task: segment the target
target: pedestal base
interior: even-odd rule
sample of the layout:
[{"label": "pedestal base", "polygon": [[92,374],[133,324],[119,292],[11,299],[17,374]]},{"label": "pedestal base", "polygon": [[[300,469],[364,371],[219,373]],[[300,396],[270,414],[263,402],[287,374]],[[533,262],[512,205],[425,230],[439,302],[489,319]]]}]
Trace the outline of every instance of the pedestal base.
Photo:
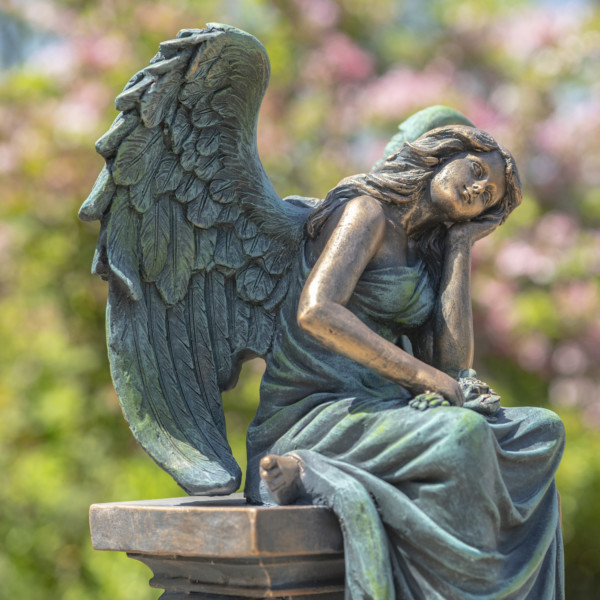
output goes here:
[{"label": "pedestal base", "polygon": [[343,542],[338,522],[327,508],[308,506],[264,507],[247,505],[240,494],[220,499],[197,497],[93,505],[90,510],[90,522],[93,548],[100,550],[122,551],[149,566],[155,574],[149,585],[166,590],[160,600],[238,600],[242,598],[270,598],[312,600],[342,600],[344,593],[344,573]]}]

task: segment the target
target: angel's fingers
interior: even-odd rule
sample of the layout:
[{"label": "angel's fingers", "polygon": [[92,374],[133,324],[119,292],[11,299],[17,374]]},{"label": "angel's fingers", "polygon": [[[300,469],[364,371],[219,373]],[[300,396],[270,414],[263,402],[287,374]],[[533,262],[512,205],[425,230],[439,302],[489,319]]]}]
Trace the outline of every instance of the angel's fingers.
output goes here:
[{"label": "angel's fingers", "polygon": [[429,406],[432,407],[436,407],[441,406],[444,401],[445,400],[441,397],[437,397],[429,401]]}]

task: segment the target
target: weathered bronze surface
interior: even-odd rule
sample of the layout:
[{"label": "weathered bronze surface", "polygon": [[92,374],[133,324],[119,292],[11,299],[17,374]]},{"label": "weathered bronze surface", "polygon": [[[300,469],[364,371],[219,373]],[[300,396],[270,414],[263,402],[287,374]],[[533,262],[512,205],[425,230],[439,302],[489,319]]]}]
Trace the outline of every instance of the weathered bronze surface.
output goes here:
[{"label": "weathered bronze surface", "polygon": [[[347,598],[495,598],[562,599],[562,545],[554,476],[564,445],[564,428],[556,415],[540,408],[501,408],[498,395],[475,376],[470,284],[472,245],[498,228],[521,202],[520,180],[512,154],[454,110],[443,107],[426,108],[403,123],[381,159],[369,172],[344,179],[322,199],[278,198],[260,162],[255,141],[258,110],[268,82],[269,64],[264,48],[252,35],[215,23],[202,30],[186,30],[163,44],[151,64],[133,77],[115,102],[121,113],[96,147],[107,163],[79,216],[102,221],[93,271],[109,281],[107,332],[112,374],[125,416],[139,444],[190,494],[226,495],[238,488],[241,474],[227,441],[220,392],[235,385],[241,362],[255,355],[267,359],[256,416],[248,430],[246,497],[256,504],[304,502],[325,505],[334,511],[344,532],[345,584]],[[176,560],[143,558],[165,577],[177,571],[182,592],[212,593],[211,571],[181,554]],[[150,518],[169,531],[171,517],[154,506],[144,517],[119,508],[122,525],[135,540],[151,527]],[[262,522],[260,509],[231,509],[232,523]],[[263,577],[282,585],[286,571],[268,561],[261,563]],[[172,547],[199,548],[185,528]],[[227,554],[231,546],[214,528],[214,547]],[[234,558],[219,556],[221,578],[235,577],[226,567]],[[177,507],[179,524],[186,527],[191,507]],[[181,571],[194,563],[191,589]],[[271,528],[291,531],[274,517]],[[319,533],[312,526],[303,545]]]},{"label": "weathered bronze surface", "polygon": [[161,598],[172,599],[188,594],[185,598],[267,598],[290,597],[308,600],[312,597],[322,599],[343,597],[344,567],[342,535],[334,515],[327,508],[312,506],[292,506],[280,507],[248,506],[239,493],[233,497],[217,500],[204,497],[192,497],[136,502],[125,502],[93,505],[90,510],[90,524],[93,547],[98,550],[121,551],[149,566],[155,574],[150,585],[167,590]]}]

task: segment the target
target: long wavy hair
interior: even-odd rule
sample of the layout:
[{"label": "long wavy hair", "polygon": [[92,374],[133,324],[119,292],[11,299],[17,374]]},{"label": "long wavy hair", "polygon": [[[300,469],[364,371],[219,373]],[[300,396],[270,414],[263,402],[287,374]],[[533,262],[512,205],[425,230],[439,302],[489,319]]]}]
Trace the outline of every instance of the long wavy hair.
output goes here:
[{"label": "long wavy hair", "polygon": [[[504,160],[506,188],[505,195],[482,215],[498,216],[503,224],[511,211],[521,203],[521,186],[518,171],[512,154],[502,147],[488,134],[473,127],[453,125],[441,127],[428,131],[412,143],[407,142],[396,152],[387,157],[370,172],[345,178],[335,187],[309,216],[306,227],[309,237],[316,237],[332,213],[340,206],[352,199],[364,195],[373,197],[383,203],[408,206],[419,201],[428,195],[431,180],[444,164],[459,154],[467,152],[483,153],[497,150]],[[441,275],[447,227],[442,223],[418,234],[415,238],[417,255],[423,261],[435,289],[439,286]]]}]

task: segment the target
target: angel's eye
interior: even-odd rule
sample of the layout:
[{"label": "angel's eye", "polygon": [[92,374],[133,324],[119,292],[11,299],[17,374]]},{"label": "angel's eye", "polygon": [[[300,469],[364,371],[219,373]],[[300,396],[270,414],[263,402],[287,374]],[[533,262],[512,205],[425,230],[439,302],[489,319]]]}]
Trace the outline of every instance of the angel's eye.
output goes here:
[{"label": "angel's eye", "polygon": [[481,165],[477,162],[476,161],[472,161],[472,169],[474,174],[477,178],[481,178],[483,174],[483,169]]}]

